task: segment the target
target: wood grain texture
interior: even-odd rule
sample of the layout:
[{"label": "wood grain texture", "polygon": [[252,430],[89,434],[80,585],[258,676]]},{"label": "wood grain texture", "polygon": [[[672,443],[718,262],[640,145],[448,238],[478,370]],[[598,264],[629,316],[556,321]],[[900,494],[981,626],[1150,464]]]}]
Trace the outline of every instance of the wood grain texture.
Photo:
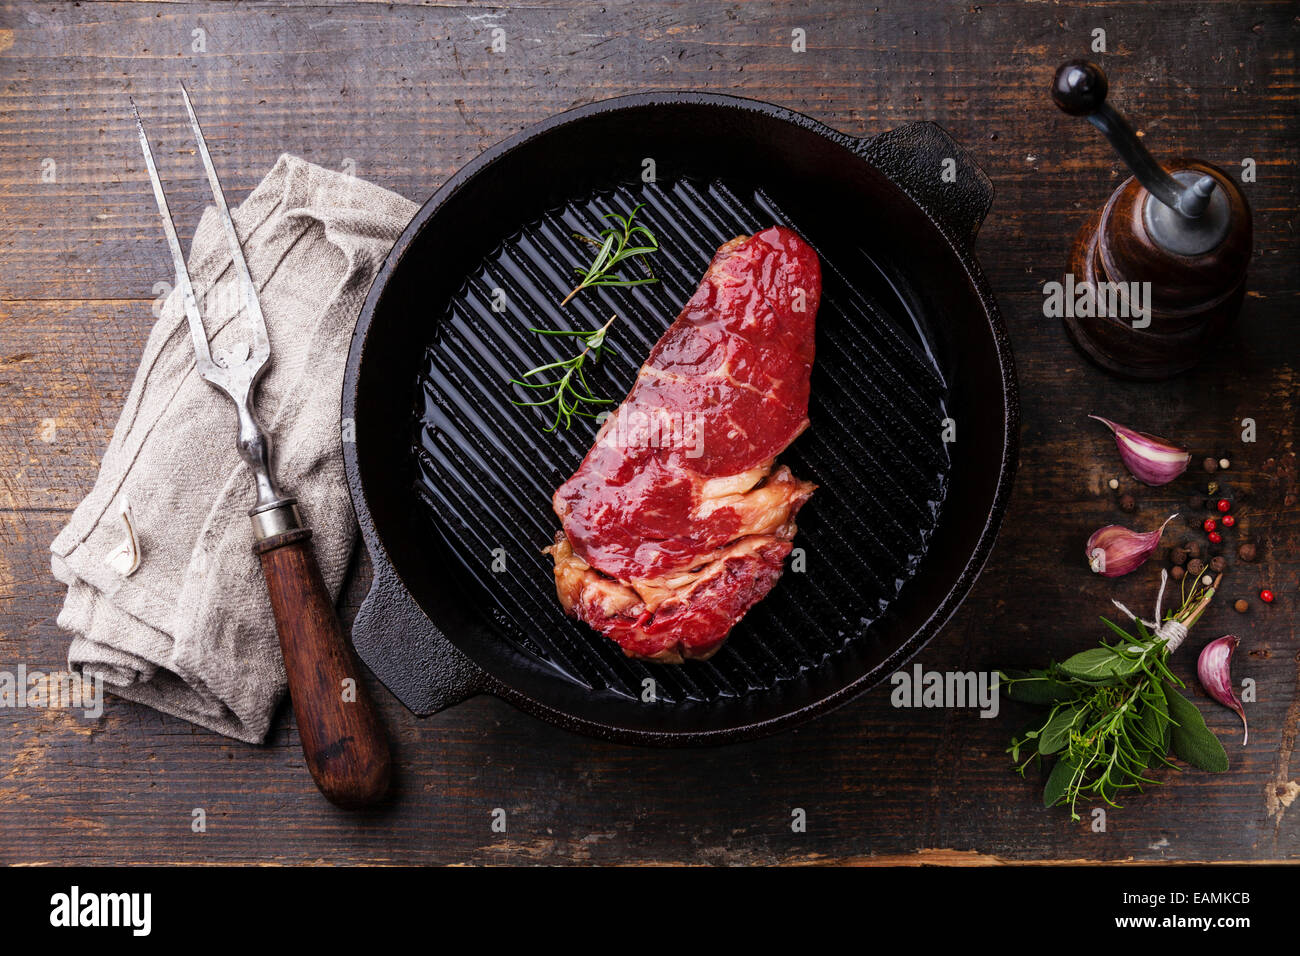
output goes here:
[{"label": "wood grain texture", "polygon": [[308,769],[322,794],[339,808],[354,809],[374,805],[386,795],[391,775],[390,753],[384,730],[378,721],[361,675],[362,667],[348,645],[312,548],[310,529],[298,528],[257,542],[253,548],[259,556],[283,654],[294,720]]},{"label": "wood grain texture", "polygon": [[[957,616],[917,660],[931,670],[977,670],[1037,664],[1091,645],[1112,596],[1146,610],[1154,597],[1156,566],[1113,582],[1086,573],[1081,544],[1099,524],[1148,524],[1185,505],[1194,476],[1161,491],[1123,485],[1140,500],[1137,517],[1123,515],[1105,481],[1120,474],[1110,438],[1088,412],[1178,438],[1202,455],[1227,455],[1239,504],[1238,538],[1259,544],[1260,562],[1231,567],[1224,592],[1186,648],[1229,631],[1242,637],[1235,675],[1256,680],[1250,747],[1240,749],[1237,717],[1197,696],[1233,761],[1228,775],[1161,774],[1169,784],[1127,801],[1100,834],[1040,806],[1041,781],[1015,777],[1002,750],[1028,712],[1009,703],[995,720],[968,710],[895,710],[884,686],[810,725],[774,738],[710,751],[648,752],[571,737],[486,697],[420,722],[370,683],[394,747],[394,793],[382,807],[350,816],[323,801],[304,771],[291,716],[282,712],[266,747],[247,747],[136,705],[111,699],[97,721],[54,711],[0,710],[0,862],[962,862],[1032,860],[1300,859],[1300,641],[1296,621],[1300,509],[1283,504],[1296,436],[1300,258],[1297,254],[1297,21],[1294,4],[1121,0],[1096,3],[844,2],[543,2],[493,4],[6,3],[0,9],[0,667],[61,665],[68,639],[54,624],[63,594],[48,572],[48,544],[91,484],[151,323],[157,283],[173,280],[129,116],[128,92],[140,102],[185,242],[209,196],[187,138],[176,81],[189,85],[231,200],[243,198],[283,150],[358,174],[419,202],[483,148],[559,109],[649,87],[735,92],[803,111],[858,137],[926,118],[941,123],[983,165],[998,193],[976,247],[1005,314],[1019,365],[1023,403],[1021,467],[1004,529],[986,571]],[[1125,176],[1100,136],[1050,103],[1047,87],[1060,60],[1087,53],[1092,29],[1107,30],[1111,101],[1137,124],[1156,156],[1195,155],[1232,172],[1251,156],[1259,179],[1243,186],[1255,212],[1255,251],[1241,320],[1198,371],[1157,385],[1116,382],[1082,361],[1042,309],[1042,285],[1064,271],[1073,234]],[[353,614],[370,573],[360,562],[342,606]],[[1257,421],[1258,442],[1241,444],[1242,418]],[[1176,671],[1194,687],[1193,656],[1175,660]],[[807,30],[808,53],[790,50],[793,28]],[[807,811],[807,833],[791,832],[792,809]],[[492,27],[505,30],[506,52],[491,53]],[[206,809],[207,832],[191,832],[193,809]],[[1267,609],[1252,596],[1264,585],[1279,596]],[[506,833],[491,830],[493,809],[506,810]],[[1239,595],[1253,598],[1244,618],[1229,607]],[[1194,536],[1178,519],[1168,541]]]}]

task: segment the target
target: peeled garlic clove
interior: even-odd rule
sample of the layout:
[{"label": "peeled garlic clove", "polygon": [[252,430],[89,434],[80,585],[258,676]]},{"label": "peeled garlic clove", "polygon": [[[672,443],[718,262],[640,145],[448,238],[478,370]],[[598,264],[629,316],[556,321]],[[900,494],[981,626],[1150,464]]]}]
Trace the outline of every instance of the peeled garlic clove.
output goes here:
[{"label": "peeled garlic clove", "polygon": [[1086,544],[1085,553],[1092,571],[1106,577],[1118,577],[1129,573],[1141,566],[1158,546],[1164,528],[1176,514],[1166,519],[1159,529],[1146,533],[1136,532],[1119,525],[1104,526],[1093,533]]},{"label": "peeled garlic clove", "polygon": [[1189,452],[1159,437],[1137,431],[1096,415],[1088,416],[1104,424],[1113,432],[1122,461],[1134,477],[1150,486],[1162,486],[1172,481],[1185,471],[1191,459]]},{"label": "peeled garlic clove", "polygon": [[1237,713],[1243,721],[1243,747],[1248,742],[1248,727],[1243,705],[1235,694],[1230,673],[1231,656],[1240,642],[1236,636],[1226,635],[1207,644],[1200,654],[1197,663],[1198,678],[1205,689],[1216,701]]}]

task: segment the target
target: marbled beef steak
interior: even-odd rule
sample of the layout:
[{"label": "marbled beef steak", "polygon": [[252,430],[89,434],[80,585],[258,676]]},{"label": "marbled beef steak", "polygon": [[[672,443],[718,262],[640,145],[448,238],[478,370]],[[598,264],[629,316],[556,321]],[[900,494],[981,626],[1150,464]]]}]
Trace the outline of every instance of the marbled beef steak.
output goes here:
[{"label": "marbled beef steak", "polygon": [[677,663],[684,658],[705,659],[717,651],[734,625],[777,584],[796,531],[795,515],[815,489],[774,460],[810,424],[807,416],[816,316],[821,290],[820,262],[812,248],[791,230],[774,226],[750,236],[733,239],[719,248],[694,295],[649,354],[628,397],[606,420],[577,472],[555,492],[552,506],[564,525],[550,548],[559,598],[564,610],[617,642],[628,656]]}]

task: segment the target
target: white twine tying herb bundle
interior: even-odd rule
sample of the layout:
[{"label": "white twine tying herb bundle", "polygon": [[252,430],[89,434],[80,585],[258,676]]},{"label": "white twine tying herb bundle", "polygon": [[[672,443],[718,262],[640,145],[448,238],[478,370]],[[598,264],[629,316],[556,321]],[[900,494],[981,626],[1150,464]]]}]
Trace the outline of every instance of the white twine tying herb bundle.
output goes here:
[{"label": "white twine tying herb bundle", "polygon": [[[1112,599],[1112,603],[1131,620],[1152,630],[1156,638],[1165,640],[1165,646],[1168,653],[1176,651],[1186,638],[1189,632],[1189,626],[1173,616],[1161,622],[1160,613],[1165,590],[1169,577],[1168,571],[1162,568],[1160,589],[1157,596],[1153,621],[1141,620],[1120,601]],[[1217,585],[1219,578],[1213,583]]]}]

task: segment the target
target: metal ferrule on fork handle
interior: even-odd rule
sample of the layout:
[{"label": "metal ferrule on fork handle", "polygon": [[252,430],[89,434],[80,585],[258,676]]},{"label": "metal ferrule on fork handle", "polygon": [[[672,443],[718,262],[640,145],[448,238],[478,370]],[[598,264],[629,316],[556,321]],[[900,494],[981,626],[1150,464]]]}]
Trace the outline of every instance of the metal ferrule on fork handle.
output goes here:
[{"label": "metal ferrule on fork handle", "polygon": [[249,513],[252,523],[255,542],[261,542],[285,533],[304,528],[295,498],[289,497],[266,505],[254,507]]}]

